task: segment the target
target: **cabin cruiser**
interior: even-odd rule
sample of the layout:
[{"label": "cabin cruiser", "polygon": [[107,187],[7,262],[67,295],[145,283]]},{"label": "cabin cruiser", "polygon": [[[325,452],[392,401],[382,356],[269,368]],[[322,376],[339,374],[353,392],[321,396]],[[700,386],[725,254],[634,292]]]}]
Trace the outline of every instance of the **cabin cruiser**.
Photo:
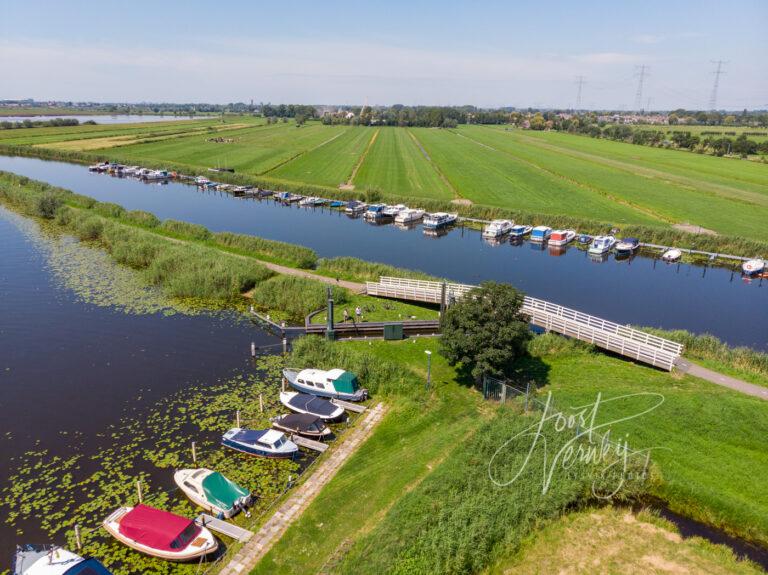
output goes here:
[{"label": "cabin cruiser", "polygon": [[368,390],[361,387],[355,374],[341,369],[324,370],[316,369],[306,369],[300,370],[287,368],[283,370],[283,378],[290,386],[301,392],[323,397],[352,401],[363,401],[368,398]]},{"label": "cabin cruiser", "polygon": [[386,206],[383,211],[385,217],[396,218],[399,213],[407,209],[407,207],[403,204],[398,204],[393,206]]},{"label": "cabin cruiser", "polygon": [[378,221],[390,217],[385,214],[385,210],[386,206],[383,204],[370,204],[364,214],[364,219],[368,221]]},{"label": "cabin cruiser", "polygon": [[353,215],[357,215],[365,211],[367,207],[365,203],[353,200],[346,204],[346,206],[344,210],[346,214]]},{"label": "cabin cruiser", "polygon": [[315,438],[319,439],[328,436],[332,434],[332,430],[325,424],[321,418],[310,414],[291,413],[278,416],[271,419],[273,428],[287,433],[299,435],[311,438]]},{"label": "cabin cruiser", "polygon": [[609,236],[599,236],[595,237],[593,241],[588,250],[590,254],[606,254],[612,249],[616,242],[614,236],[607,235]]},{"label": "cabin cruiser", "polygon": [[564,246],[574,240],[576,236],[576,231],[569,229],[565,230],[554,230],[550,235],[548,242],[549,246]]},{"label": "cabin cruiser", "polygon": [[453,224],[457,221],[459,215],[440,212],[428,214],[424,216],[423,222],[424,228],[433,229],[443,228]]},{"label": "cabin cruiser", "polygon": [[513,227],[514,222],[510,220],[497,219],[492,221],[492,222],[483,228],[482,235],[485,238],[497,238],[509,234]]},{"label": "cabin cruiser", "polygon": [[404,209],[398,213],[395,217],[395,223],[402,224],[408,224],[415,223],[419,221],[423,218],[425,211],[420,209]]},{"label": "cabin cruiser", "polygon": [[551,228],[547,226],[537,226],[532,229],[531,234],[530,240],[533,242],[544,242],[548,240],[552,232]]}]

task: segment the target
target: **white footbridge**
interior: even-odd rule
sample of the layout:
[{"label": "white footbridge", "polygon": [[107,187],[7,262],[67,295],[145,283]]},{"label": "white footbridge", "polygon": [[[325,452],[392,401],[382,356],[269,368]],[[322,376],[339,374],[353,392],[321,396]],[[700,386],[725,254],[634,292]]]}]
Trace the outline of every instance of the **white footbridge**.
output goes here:
[{"label": "white footbridge", "polygon": [[[627,326],[621,325],[540,299],[525,295],[521,311],[533,325],[587,342],[638,361],[671,371],[682,354],[683,348],[681,344]],[[461,298],[477,286],[462,284],[415,280],[392,277],[380,277],[379,282],[366,282],[367,295],[406,300],[449,305]]]}]

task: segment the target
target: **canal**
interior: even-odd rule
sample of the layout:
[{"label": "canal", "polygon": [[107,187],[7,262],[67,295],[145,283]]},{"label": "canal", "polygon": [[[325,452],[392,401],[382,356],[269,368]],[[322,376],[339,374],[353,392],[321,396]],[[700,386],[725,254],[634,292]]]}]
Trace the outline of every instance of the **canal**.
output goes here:
[{"label": "canal", "polygon": [[410,268],[464,283],[477,283],[484,280],[507,281],[526,293],[620,323],[712,333],[732,345],[744,345],[761,350],[768,350],[768,281],[744,281],[735,265],[733,269],[679,264],[667,265],[656,259],[640,255],[624,262],[610,257],[596,262],[574,246],[556,253],[532,243],[488,245],[477,230],[454,228],[441,238],[425,237],[421,228],[401,229],[393,225],[373,226],[326,208],[287,207],[272,201],[238,198],[225,193],[205,191],[176,181],[162,185],[92,173],[80,165],[29,158],[0,156],[0,170],[10,171],[76,191],[102,201],[115,202],[129,209],[147,210],[162,218],[172,218],[201,224],[214,231],[234,231],[308,246],[324,257],[349,256]]},{"label": "canal", "polygon": [[[145,457],[137,438],[142,437],[156,453],[181,451],[154,430],[174,422],[146,425],[139,415],[151,412],[159,402],[195,389],[198,396],[238,373],[253,373],[249,350],[252,341],[262,348],[280,343],[278,339],[261,331],[235,314],[206,312],[184,313],[159,304],[136,310],[137,302],[162,301],[159,294],[134,293],[136,286],[109,286],[110,264],[97,250],[81,246],[71,238],[48,235],[36,223],[0,207],[0,409],[4,417],[0,437],[0,541],[1,573],[17,543],[44,543],[52,540],[41,526],[64,522],[75,509],[66,504],[67,481],[83,480],[96,499],[100,484],[120,483],[132,490],[133,480],[123,475],[134,470],[117,464],[128,450]],[[172,487],[171,472],[162,469],[154,486],[165,489]],[[9,516],[30,505],[34,508],[8,524]],[[88,516],[89,528],[98,525],[99,513],[93,512]],[[37,488],[48,480],[56,480],[42,490]],[[108,454],[100,460],[95,459],[98,453]],[[54,540],[64,544],[61,534]],[[112,506],[120,499],[113,495]],[[119,276],[111,284],[123,282]],[[97,269],[87,267],[95,261]]]}]

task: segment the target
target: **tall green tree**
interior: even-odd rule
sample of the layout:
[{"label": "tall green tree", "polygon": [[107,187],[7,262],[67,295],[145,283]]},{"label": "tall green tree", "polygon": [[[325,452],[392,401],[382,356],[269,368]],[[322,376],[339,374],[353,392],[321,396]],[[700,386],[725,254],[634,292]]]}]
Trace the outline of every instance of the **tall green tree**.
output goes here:
[{"label": "tall green tree", "polygon": [[515,361],[526,354],[526,343],[532,336],[527,322],[520,313],[524,295],[509,284],[485,282],[447,309],[444,315],[440,345],[441,353],[453,365],[460,363],[470,371],[477,381],[485,374],[497,377],[509,376]]}]

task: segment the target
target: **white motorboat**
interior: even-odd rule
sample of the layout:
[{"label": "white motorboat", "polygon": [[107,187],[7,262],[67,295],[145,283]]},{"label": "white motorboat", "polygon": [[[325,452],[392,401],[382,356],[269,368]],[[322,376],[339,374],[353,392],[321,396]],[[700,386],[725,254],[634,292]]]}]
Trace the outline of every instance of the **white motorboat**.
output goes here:
[{"label": "white motorboat", "polygon": [[205,176],[197,176],[194,181],[196,185],[201,186],[206,186],[210,183],[210,179],[203,177]]},{"label": "white motorboat", "polygon": [[262,429],[258,430],[234,428],[227,431],[222,438],[222,445],[246,454],[269,458],[292,458],[298,451],[298,446],[287,438],[284,433],[273,429]]},{"label": "white motorboat", "polygon": [[517,225],[513,225],[510,231],[510,236],[517,239],[522,238],[527,235],[531,233],[533,227],[529,225],[515,224]]},{"label": "white motorboat", "polygon": [[395,223],[402,224],[406,224],[415,223],[419,221],[424,217],[425,211],[420,209],[406,209],[399,212],[395,217]]},{"label": "white motorboat", "polygon": [[575,239],[576,235],[575,230],[569,229],[564,230],[556,230],[552,231],[548,240],[548,244],[551,246],[562,246],[566,245]]},{"label": "white motorboat", "polygon": [[399,213],[407,209],[407,207],[403,204],[399,204],[392,206],[386,206],[383,211],[384,217],[395,218],[399,215]]},{"label": "white motorboat", "polygon": [[485,238],[497,238],[510,233],[514,225],[514,222],[510,220],[496,219],[483,228],[482,235]]},{"label": "white motorboat", "polygon": [[765,270],[766,266],[766,262],[762,259],[757,258],[746,261],[742,265],[742,270],[745,275],[750,276],[754,276],[760,274]]},{"label": "white motorboat", "polygon": [[589,248],[588,252],[591,254],[603,254],[607,253],[612,249],[616,242],[615,236],[599,236],[595,237],[592,243]]},{"label": "white motorboat", "polygon": [[368,396],[368,390],[361,387],[355,374],[341,369],[322,370],[318,369],[305,369],[301,370],[287,368],[283,370],[284,380],[292,387],[301,392],[322,397],[352,401],[364,401]]},{"label": "white motorboat", "polygon": [[310,394],[288,391],[284,391],[280,392],[280,402],[294,412],[299,413],[311,414],[324,420],[332,422],[341,420],[345,414],[344,409],[328,400]]},{"label": "white motorboat", "polygon": [[437,213],[426,214],[423,219],[423,224],[426,229],[438,229],[447,227],[455,223],[458,219],[458,214],[452,214],[441,212],[435,212]]},{"label": "white motorboat", "polygon": [[58,546],[42,545],[27,545],[17,547],[11,569],[11,575],[112,575],[98,560],[91,558],[85,558]]},{"label": "white motorboat", "polygon": [[182,469],[174,473],[174,481],[190,500],[200,507],[218,517],[231,518],[240,511],[245,509],[252,503],[252,493],[228,479],[220,473],[204,468],[197,469]]},{"label": "white motorboat", "polygon": [[678,261],[682,255],[682,251],[676,248],[672,248],[667,250],[663,253],[661,257],[662,261],[670,263]]}]

